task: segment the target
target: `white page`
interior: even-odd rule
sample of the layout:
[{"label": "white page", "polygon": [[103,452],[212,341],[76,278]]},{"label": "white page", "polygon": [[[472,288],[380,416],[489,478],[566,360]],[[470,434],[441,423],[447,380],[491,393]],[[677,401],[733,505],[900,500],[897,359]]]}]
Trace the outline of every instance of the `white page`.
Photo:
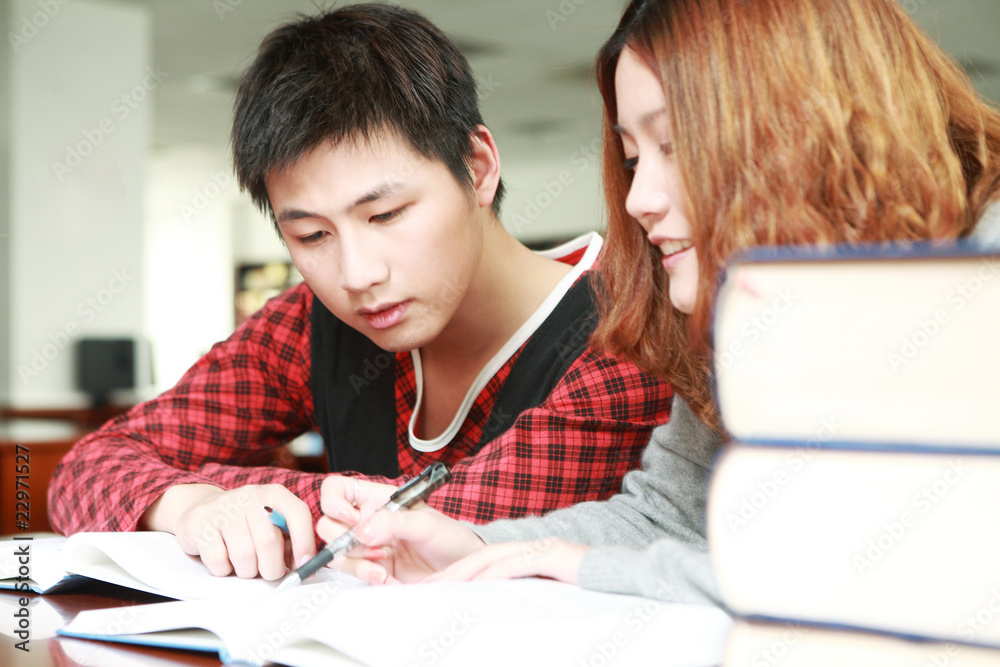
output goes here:
[{"label": "white page", "polygon": [[996,451],[1000,445],[1000,421],[995,419],[1000,371],[1000,350],[993,341],[1000,324],[1000,279],[990,279],[1000,268],[1000,260],[993,256],[896,261],[862,260],[823,262],[750,262],[731,268],[719,293],[713,327],[717,396],[725,428],[737,440],[823,443],[830,442],[876,443],[882,446],[979,447]]},{"label": "white page", "polygon": [[44,592],[69,576],[60,562],[60,549],[66,538],[57,536],[32,539],[5,539],[0,542],[0,589],[16,589],[20,570],[23,565],[20,555],[22,548],[27,547],[29,552],[27,567],[30,571],[31,591],[39,593]]},{"label": "white page", "polygon": [[298,587],[269,597],[236,605],[221,601],[170,602],[118,610],[84,611],[65,629],[68,633],[142,640],[141,633],[196,627],[208,629],[225,641],[227,658],[254,665],[270,661],[299,667],[351,664],[351,658],[364,665],[505,666],[517,664],[655,664],[659,666],[718,665],[732,621],[722,610],[711,606],[671,604],[639,597],[590,592],[571,585],[541,580],[341,588],[335,584]]},{"label": "white page", "polygon": [[[64,567],[70,572],[131,588],[185,600],[224,598],[230,600],[250,599],[271,594],[280,582],[260,579],[242,579],[234,575],[219,578],[213,575],[198,557],[186,554],[172,534],[160,532],[136,532],[132,533],[79,533],[69,537],[63,549]],[[325,567],[304,585],[329,581],[342,581],[346,584],[359,584],[358,580]]]},{"label": "white page", "polygon": [[[91,610],[79,613],[60,633],[78,637],[202,650],[208,649],[219,650],[226,660],[259,665],[269,660],[275,647],[283,643],[290,629],[297,628],[302,614],[331,605],[338,592],[357,585],[346,579],[301,585],[278,593],[268,590],[264,596],[240,600],[227,599],[175,601],[109,609]],[[325,647],[320,647],[325,655],[337,653]]]},{"label": "white page", "polygon": [[[503,666],[522,664],[554,665],[631,664],[670,666],[718,665],[733,620],[717,607],[666,603],[641,597],[588,591],[573,585],[541,579],[524,579],[509,581],[427,584],[343,590],[332,604],[307,619],[296,634],[332,646],[368,665]],[[292,655],[276,650],[276,661],[283,662]],[[305,643],[300,639],[289,646],[293,649]]]}]

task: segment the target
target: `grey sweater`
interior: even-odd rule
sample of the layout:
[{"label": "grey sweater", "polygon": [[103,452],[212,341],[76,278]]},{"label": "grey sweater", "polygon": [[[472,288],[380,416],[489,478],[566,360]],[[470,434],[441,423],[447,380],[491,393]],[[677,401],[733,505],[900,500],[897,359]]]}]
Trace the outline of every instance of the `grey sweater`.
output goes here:
[{"label": "grey sweater", "polygon": [[579,573],[580,586],[596,590],[636,594],[679,602],[717,602],[718,596],[709,563],[705,535],[705,505],[710,468],[721,439],[694,416],[684,401],[675,396],[670,423],[655,429],[643,455],[642,468],[628,473],[624,478],[621,492],[605,502],[588,502],[552,512],[544,516],[500,521],[472,528],[487,543],[519,541],[553,537],[593,546],[584,558]]}]

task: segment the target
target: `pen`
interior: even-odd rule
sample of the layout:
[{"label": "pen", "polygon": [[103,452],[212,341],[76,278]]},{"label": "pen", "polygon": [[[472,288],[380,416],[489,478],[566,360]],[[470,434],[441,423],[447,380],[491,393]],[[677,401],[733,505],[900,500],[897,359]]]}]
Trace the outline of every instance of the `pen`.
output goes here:
[{"label": "pen", "polygon": [[[432,493],[451,479],[450,472],[445,464],[439,462],[429,465],[421,474],[398,489],[381,509],[393,512],[411,507],[418,502],[425,500]],[[275,590],[279,591],[296,586],[316,572],[339,554],[349,551],[358,545],[354,527],[347,532],[328,544],[315,556],[284,579]]]},{"label": "pen", "polygon": [[286,520],[281,513],[268,506],[263,506],[262,509],[274,525],[280,529],[284,535],[289,535]]}]

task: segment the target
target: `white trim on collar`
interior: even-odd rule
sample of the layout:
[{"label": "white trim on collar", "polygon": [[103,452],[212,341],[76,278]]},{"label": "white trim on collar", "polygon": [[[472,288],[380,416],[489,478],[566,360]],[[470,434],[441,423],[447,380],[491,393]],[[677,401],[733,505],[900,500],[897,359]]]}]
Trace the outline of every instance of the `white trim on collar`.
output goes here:
[{"label": "white trim on collar", "polygon": [[546,319],[560,302],[577,279],[594,265],[604,240],[595,232],[591,232],[555,248],[538,252],[541,256],[553,259],[565,257],[585,247],[584,255],[571,271],[563,277],[538,308],[510,338],[483,368],[474,380],[449,426],[438,436],[429,440],[422,440],[414,434],[415,425],[422,403],[423,381],[419,350],[411,351],[416,383],[416,400],[409,423],[408,432],[409,443],[416,450],[427,453],[441,450],[455,437],[479,394],[490,380]]}]

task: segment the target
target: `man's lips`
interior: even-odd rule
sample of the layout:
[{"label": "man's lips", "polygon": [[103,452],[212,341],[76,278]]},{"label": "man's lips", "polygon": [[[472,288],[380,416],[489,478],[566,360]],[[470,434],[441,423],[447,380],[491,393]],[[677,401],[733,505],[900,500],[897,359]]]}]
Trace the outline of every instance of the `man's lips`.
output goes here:
[{"label": "man's lips", "polygon": [[382,304],[370,307],[358,309],[358,314],[361,315],[372,328],[380,330],[389,328],[399,323],[402,319],[411,301],[405,301],[403,302],[388,304]]}]

